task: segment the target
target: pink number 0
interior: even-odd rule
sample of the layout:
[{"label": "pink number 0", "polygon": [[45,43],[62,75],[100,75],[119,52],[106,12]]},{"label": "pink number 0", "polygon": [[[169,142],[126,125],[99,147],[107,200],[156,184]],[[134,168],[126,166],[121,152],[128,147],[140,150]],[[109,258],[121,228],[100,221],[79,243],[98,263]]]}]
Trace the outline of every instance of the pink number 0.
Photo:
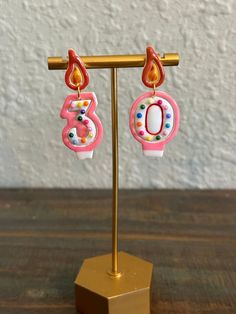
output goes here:
[{"label": "pink number 0", "polygon": [[102,124],[95,111],[97,104],[97,99],[95,94],[91,92],[85,92],[80,94],[80,98],[75,94],[70,95],[66,98],[62,109],[60,115],[62,119],[67,119],[67,124],[62,132],[62,139],[65,145],[69,148],[77,153],[79,159],[92,158],[93,152],[95,148],[101,141],[103,133],[103,129]]}]

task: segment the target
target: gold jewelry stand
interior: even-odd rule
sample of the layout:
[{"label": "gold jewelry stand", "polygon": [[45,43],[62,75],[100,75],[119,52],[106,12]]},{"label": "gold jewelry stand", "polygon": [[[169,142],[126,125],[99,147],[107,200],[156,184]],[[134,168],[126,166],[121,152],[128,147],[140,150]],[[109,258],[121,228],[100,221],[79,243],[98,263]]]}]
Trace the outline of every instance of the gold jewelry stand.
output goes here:
[{"label": "gold jewelry stand", "polygon": [[[123,252],[118,252],[118,187],[119,183],[118,162],[118,115],[117,86],[117,68],[136,67],[142,67],[145,63],[146,55],[142,54],[136,55],[121,55],[99,56],[84,56],[80,57],[84,63],[87,69],[107,68],[111,68],[111,94],[112,116],[112,139],[113,173],[113,195],[112,236],[112,254],[89,258],[84,261],[79,273],[76,278],[75,283],[76,304],[77,312],[83,314],[150,314],[150,294],[153,265],[149,262]],[[49,70],[62,70],[67,69],[69,59],[60,57],[48,57],[48,66]],[[158,56],[164,66],[177,66],[179,63],[179,55],[176,53],[166,53],[162,57]]]}]

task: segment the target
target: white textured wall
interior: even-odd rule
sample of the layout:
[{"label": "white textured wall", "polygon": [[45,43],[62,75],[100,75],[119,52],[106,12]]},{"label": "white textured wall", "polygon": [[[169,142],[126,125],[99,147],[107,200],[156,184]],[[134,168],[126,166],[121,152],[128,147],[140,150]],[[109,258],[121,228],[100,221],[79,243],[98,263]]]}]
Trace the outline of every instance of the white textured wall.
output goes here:
[{"label": "white textured wall", "polygon": [[160,52],[179,52],[181,59],[180,67],[166,68],[166,80],[161,89],[171,94],[179,104],[181,111],[181,127],[177,138],[167,145],[164,157],[160,159],[149,159],[142,156],[140,144],[133,139],[129,131],[128,122],[128,112],[132,102],[140,93],[147,90],[141,83],[141,69],[119,69],[119,78],[120,186],[126,188],[150,187],[171,188],[236,188],[236,77],[235,73],[236,51],[236,2],[232,0],[165,0],[157,1],[101,0],[97,1],[79,0],[0,0],[0,131],[0,186],[5,187],[107,187],[111,187],[111,132],[110,109],[110,86],[108,70],[90,70],[91,82],[89,89],[96,91],[99,102],[97,111],[105,127],[105,135],[102,143],[95,153],[94,160],[79,162],[72,151],[66,148],[61,141],[61,131],[66,121],[59,119],[59,113],[65,97],[70,91],[64,84],[64,71],[47,71],[47,56],[66,55],[68,47],[73,47],[79,54],[105,54],[144,53],[147,44],[151,44]]}]

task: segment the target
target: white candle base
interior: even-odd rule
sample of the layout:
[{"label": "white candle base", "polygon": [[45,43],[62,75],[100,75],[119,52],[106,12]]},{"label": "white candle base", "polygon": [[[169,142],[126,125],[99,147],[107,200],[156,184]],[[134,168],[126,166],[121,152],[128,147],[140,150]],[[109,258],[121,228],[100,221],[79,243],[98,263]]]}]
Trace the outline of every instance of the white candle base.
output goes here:
[{"label": "white candle base", "polygon": [[164,152],[163,150],[143,150],[143,154],[146,156],[153,157],[162,157]]},{"label": "white candle base", "polygon": [[93,158],[93,151],[86,151],[82,152],[77,152],[76,155],[77,153],[77,158],[80,160],[86,159],[90,159]]}]

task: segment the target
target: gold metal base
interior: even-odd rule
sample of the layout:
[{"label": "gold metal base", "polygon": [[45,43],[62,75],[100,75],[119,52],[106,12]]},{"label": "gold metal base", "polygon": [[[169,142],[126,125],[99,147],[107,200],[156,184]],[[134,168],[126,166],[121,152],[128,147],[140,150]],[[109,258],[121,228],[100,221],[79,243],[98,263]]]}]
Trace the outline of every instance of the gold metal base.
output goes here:
[{"label": "gold metal base", "polygon": [[83,314],[150,314],[150,292],[153,266],[151,263],[123,252],[118,252],[119,269],[121,273],[120,277],[115,277],[109,274],[111,265],[112,258],[111,254],[94,257],[85,260],[75,281],[76,304],[77,312]]}]

